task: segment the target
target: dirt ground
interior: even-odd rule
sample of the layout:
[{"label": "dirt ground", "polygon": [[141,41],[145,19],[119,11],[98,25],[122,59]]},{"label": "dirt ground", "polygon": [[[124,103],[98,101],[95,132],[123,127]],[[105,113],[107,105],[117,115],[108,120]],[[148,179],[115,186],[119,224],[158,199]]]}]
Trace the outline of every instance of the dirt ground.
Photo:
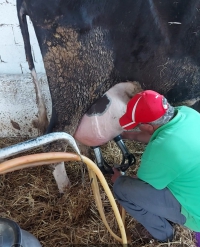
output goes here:
[{"label": "dirt ground", "polygon": [[[60,196],[51,170],[46,166],[34,168],[30,168],[1,175],[0,184],[0,216],[12,219],[18,223],[21,228],[35,235],[39,240],[43,247],[88,246],[122,246],[119,242],[114,239],[107,230],[100,217],[94,200],[86,167],[82,162],[67,162],[66,169],[72,185],[63,196]],[[136,227],[137,222],[126,213],[126,225],[131,237],[131,242],[130,246],[137,247],[161,247],[165,246],[182,247],[195,247],[195,241],[193,236],[193,232],[183,227],[175,226],[175,236],[173,241],[168,243],[159,243],[153,239],[147,243],[141,236]],[[120,237],[120,234],[115,217],[107,197],[100,185],[101,196],[107,220],[112,230]],[[102,148],[103,154],[109,164],[119,164],[121,161],[121,153],[114,142],[110,142]],[[128,170],[128,174],[135,175],[144,147],[145,146],[134,143],[126,142],[129,149],[136,157],[138,163]],[[0,143],[0,148],[6,147],[8,142],[2,139]],[[105,175],[111,189],[110,176]],[[42,152],[39,148],[32,151],[32,153]],[[83,178],[83,170],[85,171]]]}]

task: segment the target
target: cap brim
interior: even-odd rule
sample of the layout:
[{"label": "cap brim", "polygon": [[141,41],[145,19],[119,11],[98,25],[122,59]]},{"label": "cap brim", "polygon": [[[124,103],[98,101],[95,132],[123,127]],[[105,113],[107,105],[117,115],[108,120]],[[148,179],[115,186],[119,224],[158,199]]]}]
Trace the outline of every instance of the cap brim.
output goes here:
[{"label": "cap brim", "polygon": [[130,121],[129,117],[128,119],[126,115],[123,115],[119,120],[119,122],[122,128],[126,130],[129,130],[134,128],[139,124],[132,121]]}]

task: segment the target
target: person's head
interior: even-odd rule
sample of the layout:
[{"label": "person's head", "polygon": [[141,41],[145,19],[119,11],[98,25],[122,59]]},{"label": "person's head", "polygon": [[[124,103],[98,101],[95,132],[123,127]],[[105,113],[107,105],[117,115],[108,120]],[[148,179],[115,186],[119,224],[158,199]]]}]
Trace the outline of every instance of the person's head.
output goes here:
[{"label": "person's head", "polygon": [[174,115],[174,108],[168,103],[166,98],[158,93],[154,91],[150,90],[146,90],[139,93],[138,93],[128,102],[126,111],[124,115],[118,120],[120,124],[123,129],[128,130],[132,129],[138,126],[143,130],[148,132],[152,134],[155,130],[156,129],[162,125],[166,124]]}]

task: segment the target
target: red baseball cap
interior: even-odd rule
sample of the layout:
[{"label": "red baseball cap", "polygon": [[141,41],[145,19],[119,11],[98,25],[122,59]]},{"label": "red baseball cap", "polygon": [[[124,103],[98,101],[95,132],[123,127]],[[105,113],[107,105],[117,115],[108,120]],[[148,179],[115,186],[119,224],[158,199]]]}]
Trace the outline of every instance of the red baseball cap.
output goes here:
[{"label": "red baseball cap", "polygon": [[166,104],[163,103],[164,96],[154,91],[150,90],[146,90],[139,93],[138,93],[128,102],[126,112],[119,120],[119,122],[123,129],[129,130],[135,127],[139,124],[142,123],[147,123],[152,122],[158,119],[163,116],[166,112],[169,106],[168,103]]}]

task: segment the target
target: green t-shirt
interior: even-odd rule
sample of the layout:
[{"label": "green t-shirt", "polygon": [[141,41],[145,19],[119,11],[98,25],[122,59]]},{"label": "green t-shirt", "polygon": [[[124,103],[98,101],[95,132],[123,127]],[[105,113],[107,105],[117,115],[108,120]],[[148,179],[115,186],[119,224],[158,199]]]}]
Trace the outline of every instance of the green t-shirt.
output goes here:
[{"label": "green t-shirt", "polygon": [[200,115],[197,111],[185,106],[175,108],[177,112],[176,116],[168,123],[158,128],[153,134],[142,156],[140,166],[137,175],[140,179],[145,181],[157,189],[164,189],[166,186],[172,193],[182,206],[181,213],[187,218],[185,225],[192,230],[196,231],[200,231]]}]

